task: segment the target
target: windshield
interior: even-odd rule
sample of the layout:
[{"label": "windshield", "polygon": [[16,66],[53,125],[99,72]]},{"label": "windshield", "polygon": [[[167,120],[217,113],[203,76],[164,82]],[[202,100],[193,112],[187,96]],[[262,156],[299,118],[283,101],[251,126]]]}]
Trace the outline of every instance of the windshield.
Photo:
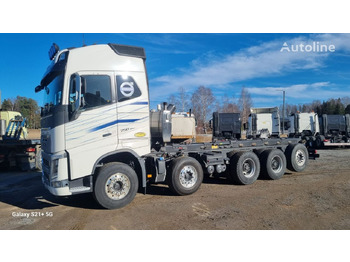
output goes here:
[{"label": "windshield", "polygon": [[47,85],[44,88],[44,110],[45,112],[49,112],[52,107],[58,105],[62,104],[62,97],[63,79],[63,75],[65,74],[59,74]]}]

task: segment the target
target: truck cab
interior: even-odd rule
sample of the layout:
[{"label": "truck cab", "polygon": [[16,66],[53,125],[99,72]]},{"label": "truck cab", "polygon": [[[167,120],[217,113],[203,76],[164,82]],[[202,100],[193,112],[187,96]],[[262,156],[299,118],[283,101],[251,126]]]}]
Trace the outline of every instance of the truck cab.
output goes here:
[{"label": "truck cab", "polygon": [[251,108],[251,113],[248,119],[248,126],[247,135],[250,137],[258,137],[263,138],[274,137],[278,137],[281,133],[281,127],[279,111],[278,107],[272,107],[270,108]]},{"label": "truck cab", "polygon": [[317,113],[302,113],[298,112],[289,116],[290,124],[291,124],[289,129],[288,132],[290,136],[306,135],[311,136],[315,136],[319,134],[320,132],[318,117]]},{"label": "truck cab", "polygon": [[[7,128],[11,120],[18,120],[23,119],[23,117],[21,113],[16,111],[2,111],[1,109],[0,114],[0,119],[1,123],[0,124],[1,136],[5,135],[6,131]],[[21,136],[20,134],[20,139],[26,139],[27,137],[28,132],[26,127],[24,126],[22,129]]]},{"label": "truck cab", "polygon": [[[43,181],[48,190],[55,195],[64,196],[92,191],[93,177],[94,172],[105,162],[110,162],[114,159],[142,169],[141,156],[150,152],[149,100],[145,63],[145,53],[143,48],[112,44],[97,45],[59,50],[58,46],[54,44],[49,53],[52,61],[35,92],[44,91],[44,104],[42,108],[41,133],[43,168]],[[146,179],[142,177],[143,185],[145,188]],[[140,172],[142,176],[146,176],[144,172]]]}]

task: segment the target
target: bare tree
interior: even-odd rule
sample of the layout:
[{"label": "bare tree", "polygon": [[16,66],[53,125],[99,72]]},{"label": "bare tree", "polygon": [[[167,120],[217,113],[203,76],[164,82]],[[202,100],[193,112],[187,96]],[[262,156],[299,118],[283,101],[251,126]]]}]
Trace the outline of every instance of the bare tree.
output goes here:
[{"label": "bare tree", "polygon": [[314,100],[311,104],[311,111],[318,113],[320,113],[322,104],[320,100]]},{"label": "bare tree", "polygon": [[193,94],[191,99],[193,111],[197,121],[198,131],[200,131],[204,129],[204,133],[205,133],[206,123],[210,117],[210,115],[214,106],[215,100],[215,98],[210,88],[207,88],[203,86],[199,86]]},{"label": "bare tree", "polygon": [[169,104],[172,104],[176,106],[177,109],[178,105],[178,102],[177,97],[173,94],[171,94],[168,98],[167,100]]},{"label": "bare tree", "polygon": [[[288,116],[292,114],[297,112],[298,110],[296,105],[289,104],[285,104],[285,116]],[[282,111],[283,105],[280,105],[279,110],[280,108],[280,114],[282,117]]]},{"label": "bare tree", "polygon": [[232,98],[228,97],[225,93],[225,97],[224,95],[221,111],[223,113],[238,113],[240,112],[239,107],[236,102],[233,96]]},{"label": "bare tree", "polygon": [[345,108],[346,107],[350,104],[350,97],[346,96],[346,97],[341,98],[341,101]]},{"label": "bare tree", "polygon": [[181,87],[180,87],[177,94],[173,94],[168,97],[168,102],[175,105],[177,109],[177,111],[186,112],[189,108],[189,96],[186,92],[185,88]]},{"label": "bare tree", "polygon": [[241,93],[240,97],[238,101],[238,106],[241,113],[241,117],[242,123],[246,123],[248,120],[249,115],[250,113],[250,109],[253,105],[253,103],[249,92],[243,87],[241,91]]},{"label": "bare tree", "polygon": [[186,112],[189,108],[189,98],[184,87],[180,87],[178,90],[179,94],[178,93],[178,98],[180,107],[179,110],[181,109],[182,112]]}]

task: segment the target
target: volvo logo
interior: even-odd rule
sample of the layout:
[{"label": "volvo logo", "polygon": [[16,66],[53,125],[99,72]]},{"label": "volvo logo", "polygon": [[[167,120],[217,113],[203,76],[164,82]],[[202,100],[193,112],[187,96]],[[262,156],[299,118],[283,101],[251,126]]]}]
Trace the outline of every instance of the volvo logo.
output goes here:
[{"label": "volvo logo", "polygon": [[123,82],[120,87],[120,92],[126,97],[131,97],[134,93],[135,89],[134,88],[134,83],[132,82]]}]

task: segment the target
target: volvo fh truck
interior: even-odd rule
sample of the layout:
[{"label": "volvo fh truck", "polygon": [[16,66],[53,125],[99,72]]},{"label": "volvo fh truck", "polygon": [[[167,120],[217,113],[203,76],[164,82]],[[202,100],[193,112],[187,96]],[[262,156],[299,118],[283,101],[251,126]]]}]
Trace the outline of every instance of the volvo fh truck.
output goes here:
[{"label": "volvo fh truck", "polygon": [[145,194],[148,183],[166,183],[176,195],[189,195],[199,190],[204,175],[222,174],[236,183],[245,185],[252,184],[261,174],[273,179],[281,178],[287,168],[299,172],[306,168],[310,156],[317,157],[315,152],[309,152],[303,144],[298,143],[298,139],[289,138],[283,139],[279,138],[242,140],[235,138],[217,140],[211,143],[171,143],[172,115],[175,111],[175,106],[161,103],[156,110],[150,110],[149,89],[145,63],[146,57],[144,48],[114,44],[104,44],[59,50],[58,46],[54,44],[50,50],[49,54],[52,61],[40,83],[34,90],[43,92],[45,100],[42,110],[41,129],[42,155],[42,180],[47,189],[54,195],[63,196],[90,192],[101,206],[109,209],[120,208],[131,202],[139,190]]}]

